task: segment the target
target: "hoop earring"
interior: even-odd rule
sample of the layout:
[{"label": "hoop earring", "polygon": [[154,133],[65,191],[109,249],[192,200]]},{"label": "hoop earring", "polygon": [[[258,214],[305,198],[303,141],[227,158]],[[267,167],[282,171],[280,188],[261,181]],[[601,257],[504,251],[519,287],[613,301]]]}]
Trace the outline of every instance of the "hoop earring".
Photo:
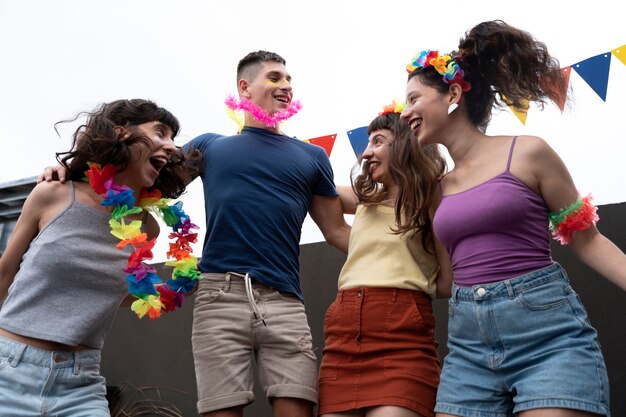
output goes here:
[{"label": "hoop earring", "polygon": [[453,112],[458,108],[458,104],[454,103],[452,103],[449,107],[447,112],[449,116],[452,112]]}]

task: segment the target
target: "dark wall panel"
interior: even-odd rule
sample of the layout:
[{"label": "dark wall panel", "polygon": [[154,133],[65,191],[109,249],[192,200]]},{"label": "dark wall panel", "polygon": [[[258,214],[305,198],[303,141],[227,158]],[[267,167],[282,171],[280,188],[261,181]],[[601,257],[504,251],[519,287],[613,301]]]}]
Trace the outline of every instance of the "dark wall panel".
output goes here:
[{"label": "dark wall panel", "polygon": [[[103,352],[103,371],[109,385],[118,385],[125,382],[138,387],[158,387],[164,400],[175,404],[184,416],[195,416],[196,390],[190,339],[192,323],[192,299],[182,309],[151,322],[147,319],[139,320],[126,308],[119,311]],[[596,274],[580,262],[569,248],[553,244],[553,257],[567,269],[573,285],[586,307],[593,325],[597,328],[608,369],[611,386],[612,415],[617,416],[626,416],[626,400],[623,395],[626,390],[626,366],[623,358],[626,345],[626,293]],[[302,284],[305,295],[305,302],[317,357],[321,358],[323,343],[323,323],[326,310],[336,295],[338,274],[345,259],[343,254],[324,243],[301,245],[301,258]],[[600,206],[599,212],[601,219],[598,225],[599,229],[622,249],[626,249],[626,203]],[[446,340],[447,300],[436,300],[434,304],[440,353],[443,357],[447,351]],[[271,417],[271,409],[257,381],[255,404],[246,408],[245,416]]]}]

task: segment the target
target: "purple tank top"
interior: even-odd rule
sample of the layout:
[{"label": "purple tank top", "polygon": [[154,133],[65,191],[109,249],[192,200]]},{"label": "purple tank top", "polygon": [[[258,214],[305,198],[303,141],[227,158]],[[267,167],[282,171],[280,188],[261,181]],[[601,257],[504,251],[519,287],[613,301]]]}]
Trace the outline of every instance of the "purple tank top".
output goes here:
[{"label": "purple tank top", "polygon": [[492,283],[515,277],[549,265],[553,262],[550,253],[550,235],[548,225],[548,211],[543,198],[510,173],[510,165],[516,138],[511,143],[506,170],[502,173],[478,185],[459,193],[443,196],[433,220],[433,228],[436,236],[446,248],[451,258],[455,284],[465,287],[483,283]]}]

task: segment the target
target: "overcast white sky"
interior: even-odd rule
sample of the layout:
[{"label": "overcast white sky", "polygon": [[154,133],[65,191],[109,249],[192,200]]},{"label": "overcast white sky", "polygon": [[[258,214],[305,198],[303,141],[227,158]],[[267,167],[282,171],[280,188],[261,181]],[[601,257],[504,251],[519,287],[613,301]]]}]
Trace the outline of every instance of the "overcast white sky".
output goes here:
[{"label": "overcast white sky", "polygon": [[[626,30],[621,12],[601,7],[585,7],[569,2],[448,1],[444,2],[393,1],[378,2],[323,0],[313,2],[244,0],[236,1],[146,0],[0,0],[0,153],[2,160],[0,183],[38,174],[45,166],[54,163],[54,153],[68,149],[70,129],[61,128],[62,139],[55,135],[53,124],[104,101],[136,97],[149,98],[172,111],[183,123],[178,145],[204,132],[235,133],[236,125],[226,116],[223,99],[235,91],[235,70],[238,60],[251,50],[266,49],[283,55],[293,78],[294,96],[304,104],[303,110],[284,125],[285,132],[303,139],[337,133],[337,139],[331,157],[337,184],[348,184],[348,173],[355,160],[346,132],[367,124],[393,97],[403,98],[406,76],[404,66],[413,55],[423,49],[455,50],[461,35],[478,22],[499,18],[528,31],[545,42],[564,67],[626,44]],[[592,192],[599,204],[626,202],[625,171],[626,135],[623,120],[624,106],[619,97],[626,93],[626,66],[612,56],[606,103],[573,71],[570,82],[574,92],[574,107],[562,115],[556,108],[530,110],[525,127],[508,111],[496,115],[487,133],[532,134],[545,138],[565,160],[581,192]],[[198,224],[204,225],[201,186],[197,181],[183,198],[186,210]],[[322,240],[318,229],[308,219],[304,226],[302,244]]]}]

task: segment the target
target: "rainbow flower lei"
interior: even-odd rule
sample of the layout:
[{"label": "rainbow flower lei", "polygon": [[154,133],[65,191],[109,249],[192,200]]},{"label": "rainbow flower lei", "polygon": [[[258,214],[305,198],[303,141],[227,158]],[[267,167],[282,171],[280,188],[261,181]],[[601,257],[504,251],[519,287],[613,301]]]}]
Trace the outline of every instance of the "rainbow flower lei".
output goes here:
[{"label": "rainbow flower lei", "polygon": [[406,68],[407,72],[410,73],[419,68],[425,68],[432,65],[438,73],[442,76],[444,83],[451,84],[457,83],[461,86],[463,92],[469,91],[471,88],[471,83],[464,80],[464,71],[459,67],[458,63],[454,61],[450,55],[440,55],[438,51],[424,50],[413,57]]},{"label": "rainbow flower lei", "polygon": [[[96,193],[103,197],[101,205],[114,207],[109,224],[113,235],[121,240],[116,246],[119,249],[131,244],[135,251],[129,256],[125,271],[129,293],[138,299],[131,304],[131,309],[140,318],[147,314],[151,320],[160,317],[162,311],[169,312],[181,307],[185,298],[185,293],[192,291],[201,275],[197,267],[198,259],[191,254],[192,250],[190,244],[197,242],[197,234],[189,231],[198,228],[182,210],[182,201],[168,206],[170,199],[162,198],[159,189],[149,192],[145,189],[141,192],[138,207],[134,206],[135,200],[132,189],[126,186],[117,185],[113,180],[116,170],[115,166],[108,164],[101,169],[99,164],[88,163],[89,170],[85,171],[89,183]],[[147,234],[141,232],[142,222],[138,219],[125,223],[125,217],[145,210],[151,212],[162,218],[165,223],[174,230],[168,237],[174,240],[169,246],[166,265],[173,266],[172,278],[163,284],[152,266],[143,261],[153,258],[152,249],[156,242],[156,238],[147,241]]]},{"label": "rainbow flower lei", "polygon": [[[225,101],[227,108],[233,111],[242,110],[248,112],[257,120],[263,122],[266,126],[271,128],[276,126],[283,121],[288,119],[300,111],[303,105],[298,101],[292,101],[286,110],[271,115],[251,101],[245,98],[236,99],[233,95],[229,95]],[[229,112],[229,116],[237,123],[241,130],[243,124],[234,117],[234,113]]]}]

